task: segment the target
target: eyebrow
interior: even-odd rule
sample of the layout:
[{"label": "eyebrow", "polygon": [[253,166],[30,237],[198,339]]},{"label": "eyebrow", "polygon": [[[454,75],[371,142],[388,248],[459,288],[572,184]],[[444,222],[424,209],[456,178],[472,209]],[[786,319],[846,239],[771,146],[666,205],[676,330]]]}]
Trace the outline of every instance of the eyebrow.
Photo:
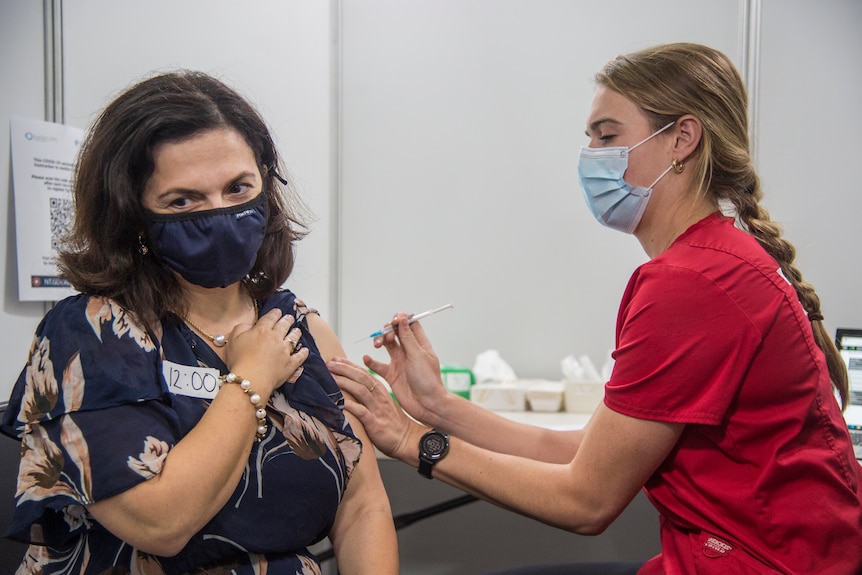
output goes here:
[{"label": "eyebrow", "polygon": [[598,119],[589,124],[589,127],[587,131],[585,131],[585,135],[589,137],[591,132],[595,132],[600,128],[602,124],[613,124],[617,126],[621,125],[621,122],[611,118],[606,117]]},{"label": "eyebrow", "polygon": [[231,181],[232,184],[244,179],[248,178],[257,179],[261,179],[261,183],[263,178],[262,174],[258,171],[249,170],[245,170],[241,172],[235,177]]}]

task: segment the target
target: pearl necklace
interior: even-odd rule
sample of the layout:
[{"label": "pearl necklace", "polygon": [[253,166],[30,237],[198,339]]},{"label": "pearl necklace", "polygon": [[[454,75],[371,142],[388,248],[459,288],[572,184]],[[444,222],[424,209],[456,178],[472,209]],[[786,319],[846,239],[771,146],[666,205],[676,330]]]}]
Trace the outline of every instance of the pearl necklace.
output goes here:
[{"label": "pearl necklace", "polygon": [[[210,340],[215,347],[224,347],[228,342],[224,334],[211,335],[193,322],[191,320],[186,314],[183,318],[186,323]],[[258,304],[256,299],[252,298],[254,309],[255,321],[258,316]]]}]

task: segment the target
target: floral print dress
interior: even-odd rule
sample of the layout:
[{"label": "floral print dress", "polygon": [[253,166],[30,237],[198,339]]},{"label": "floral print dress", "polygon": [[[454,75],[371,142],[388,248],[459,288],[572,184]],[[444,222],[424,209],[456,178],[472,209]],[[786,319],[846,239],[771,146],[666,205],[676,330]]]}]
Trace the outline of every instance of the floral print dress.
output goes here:
[{"label": "floral print dress", "polygon": [[[200,421],[210,400],[170,392],[165,365],[214,368],[224,375],[228,369],[210,347],[183,323],[166,320],[151,333],[113,300],[80,294],[59,302],[45,317],[37,329],[28,362],[15,385],[0,430],[23,442],[14,516],[5,536],[31,544],[17,573],[148,574],[203,572],[267,575],[320,574],[319,564],[307,547],[328,535],[351,473],[360,456],[361,446],[343,415],[343,397],[306,328],[300,341],[311,350],[296,384],[285,383],[273,395],[268,406],[268,435],[254,444],[244,474],[227,504],[176,556],[168,558],[149,555],[116,538],[89,515],[84,505],[116,495],[158,474],[169,451]],[[276,306],[295,316],[305,308],[292,292],[279,291],[260,306],[261,315]]]}]

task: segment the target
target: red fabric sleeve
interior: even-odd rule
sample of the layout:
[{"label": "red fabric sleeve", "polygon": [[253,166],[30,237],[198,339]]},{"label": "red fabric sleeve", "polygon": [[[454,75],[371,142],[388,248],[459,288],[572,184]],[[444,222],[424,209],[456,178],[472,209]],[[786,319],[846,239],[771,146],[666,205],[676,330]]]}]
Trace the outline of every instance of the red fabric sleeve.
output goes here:
[{"label": "red fabric sleeve", "polygon": [[715,425],[720,423],[738,391],[746,372],[761,341],[760,333],[739,306],[714,282],[693,270],[653,262],[638,269],[632,277],[624,294],[617,323],[617,345],[613,372],[606,386],[605,402],[608,407],[623,414],[646,419]]}]

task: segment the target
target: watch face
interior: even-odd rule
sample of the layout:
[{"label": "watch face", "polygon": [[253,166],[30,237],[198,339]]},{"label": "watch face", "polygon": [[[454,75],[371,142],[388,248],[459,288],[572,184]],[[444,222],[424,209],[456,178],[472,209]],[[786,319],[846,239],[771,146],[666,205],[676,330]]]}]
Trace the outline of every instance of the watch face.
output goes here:
[{"label": "watch face", "polygon": [[432,479],[432,469],[437,462],[447,455],[449,444],[449,438],[447,434],[435,430],[431,430],[423,435],[419,443],[419,463],[418,470],[419,474],[429,479]]},{"label": "watch face", "polygon": [[424,436],[422,442],[422,450],[423,454],[431,458],[438,458],[445,454],[448,449],[448,438],[444,435],[438,432],[430,432]]},{"label": "watch face", "polygon": [[438,454],[443,450],[445,446],[445,442],[441,436],[437,435],[433,435],[425,439],[425,451],[430,455]]}]

